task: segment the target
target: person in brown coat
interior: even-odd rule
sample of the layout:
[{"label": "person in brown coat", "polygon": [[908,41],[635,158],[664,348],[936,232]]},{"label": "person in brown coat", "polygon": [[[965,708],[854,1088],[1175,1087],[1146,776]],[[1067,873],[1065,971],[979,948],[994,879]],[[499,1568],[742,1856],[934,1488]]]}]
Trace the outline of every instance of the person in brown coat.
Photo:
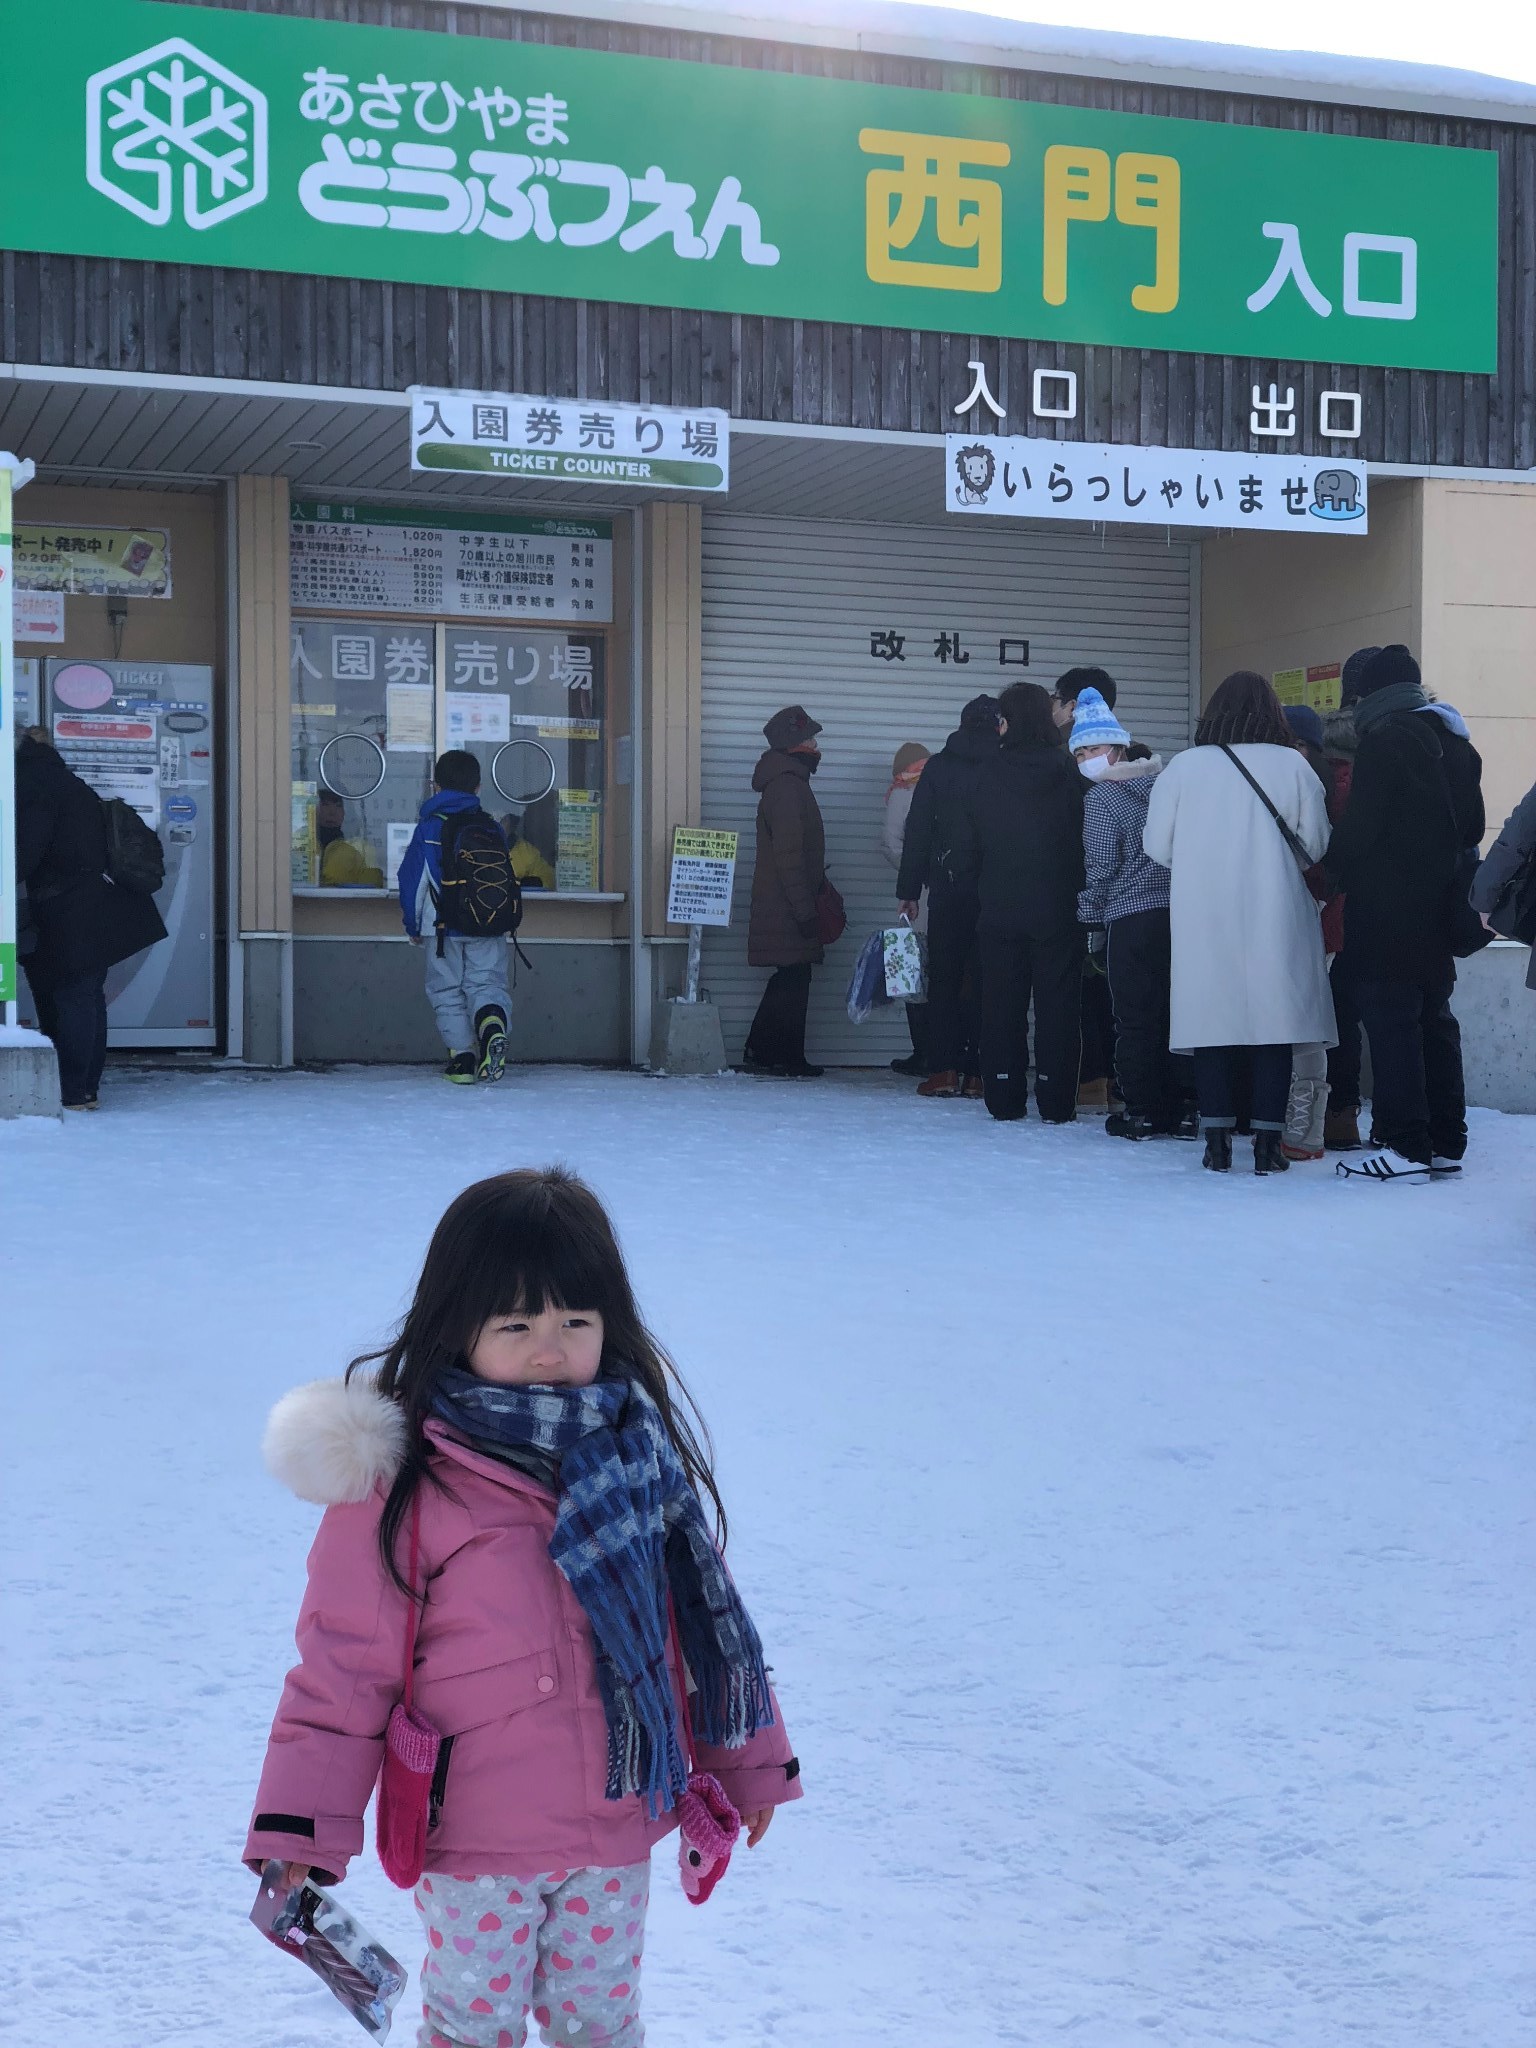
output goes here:
[{"label": "person in brown coat", "polygon": [[806,1062],[805,1033],[812,968],[823,961],[816,897],[825,877],[825,838],[822,818],[810,781],[821,761],[816,736],[823,728],[798,705],[777,711],[763,729],[769,746],[755,768],[752,783],[759,796],[756,824],[756,861],[752,885],[748,942],[749,964],[773,969],[747,1037],[744,1056],[746,1066],[800,1079],[819,1076],[823,1070]]}]

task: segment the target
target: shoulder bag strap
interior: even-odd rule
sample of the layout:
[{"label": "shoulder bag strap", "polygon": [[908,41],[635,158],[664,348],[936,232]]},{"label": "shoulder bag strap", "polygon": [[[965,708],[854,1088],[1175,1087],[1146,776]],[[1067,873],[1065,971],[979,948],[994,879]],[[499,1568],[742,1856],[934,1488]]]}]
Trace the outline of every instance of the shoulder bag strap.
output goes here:
[{"label": "shoulder bag strap", "polygon": [[1315,863],[1296,833],[1281,815],[1266,791],[1226,743],[1220,743],[1220,750],[1232,763],[1254,791],[1272,818],[1303,873],[1310,869]]},{"label": "shoulder bag strap", "polygon": [[403,1703],[408,1714],[412,1709],[414,1688],[414,1658],[419,1616],[416,1586],[420,1529],[420,1492],[419,1486],[412,1499],[408,1574],[408,1614],[405,1644],[403,1683]]}]

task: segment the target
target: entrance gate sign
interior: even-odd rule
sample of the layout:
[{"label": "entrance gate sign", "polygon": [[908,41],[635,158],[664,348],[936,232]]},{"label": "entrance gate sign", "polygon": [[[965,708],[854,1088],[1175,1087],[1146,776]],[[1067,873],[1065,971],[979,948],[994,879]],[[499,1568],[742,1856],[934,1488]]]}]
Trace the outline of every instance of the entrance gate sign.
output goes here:
[{"label": "entrance gate sign", "polygon": [[724,493],[729,485],[729,414],[713,409],[677,410],[505,394],[411,388],[411,463],[415,470],[450,470],[624,486],[666,486]]},{"label": "entrance gate sign", "polygon": [[11,9],[0,92],[0,244],[14,249],[363,278],[845,323],[1271,359],[1490,373],[1497,369],[1498,167],[1494,152],[1126,113],[533,44],[139,0],[72,0],[66,37],[48,8]]},{"label": "entrance gate sign", "polygon": [[1368,485],[1365,464],[1340,459],[1086,444],[1022,437],[949,437],[946,446],[946,508],[953,513],[1124,524],[1365,535],[1367,529]]}]

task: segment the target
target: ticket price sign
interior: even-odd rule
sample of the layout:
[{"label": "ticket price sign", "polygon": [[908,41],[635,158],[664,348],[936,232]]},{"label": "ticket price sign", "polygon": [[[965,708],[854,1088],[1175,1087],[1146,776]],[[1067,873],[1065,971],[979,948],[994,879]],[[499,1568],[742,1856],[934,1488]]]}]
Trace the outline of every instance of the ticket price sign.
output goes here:
[{"label": "ticket price sign", "polygon": [[735,832],[675,827],[666,922],[689,926],[688,961],[684,1001],[698,1002],[702,930],[706,925],[721,929],[730,925],[738,836]]}]

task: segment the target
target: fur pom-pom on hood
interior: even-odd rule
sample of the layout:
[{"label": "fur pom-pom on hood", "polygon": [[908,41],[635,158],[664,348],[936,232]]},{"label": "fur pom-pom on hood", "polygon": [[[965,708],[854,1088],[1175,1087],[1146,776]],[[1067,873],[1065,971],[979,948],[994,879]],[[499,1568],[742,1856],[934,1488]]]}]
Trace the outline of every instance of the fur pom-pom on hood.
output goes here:
[{"label": "fur pom-pom on hood", "polygon": [[302,1500],[323,1506],[365,1502],[379,1484],[391,1482],[408,1449],[406,1419],[398,1404],[380,1393],[371,1378],[359,1377],[349,1382],[340,1378],[321,1380],[291,1390],[272,1409],[263,1437],[262,1454],[270,1474]]}]

